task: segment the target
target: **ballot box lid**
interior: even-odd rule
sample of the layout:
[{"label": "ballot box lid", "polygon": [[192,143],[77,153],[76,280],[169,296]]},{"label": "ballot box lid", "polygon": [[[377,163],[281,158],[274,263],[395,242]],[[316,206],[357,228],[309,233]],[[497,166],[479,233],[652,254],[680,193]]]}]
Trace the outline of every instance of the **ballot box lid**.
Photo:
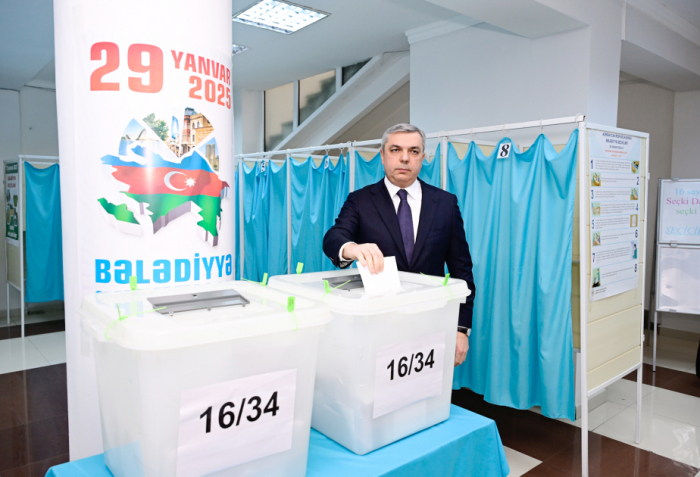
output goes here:
[{"label": "ballot box lid", "polygon": [[97,340],[114,342],[126,348],[145,350],[170,349],[282,332],[294,332],[305,328],[324,325],[330,320],[330,314],[326,306],[315,301],[248,281],[232,281],[222,283],[90,294],[84,298],[80,311],[83,329]]},{"label": "ballot box lid", "polygon": [[[270,279],[269,286],[285,292],[321,301],[329,306],[333,312],[358,314],[372,314],[383,313],[394,310],[401,312],[412,313],[444,307],[448,301],[454,300],[463,303],[471,292],[464,280],[449,278],[445,283],[445,278],[405,272],[399,272],[401,291],[383,296],[369,296],[357,281],[358,269],[347,269],[334,271],[275,276]],[[324,280],[328,281],[331,292],[327,292]],[[349,280],[346,286],[336,287]]]}]

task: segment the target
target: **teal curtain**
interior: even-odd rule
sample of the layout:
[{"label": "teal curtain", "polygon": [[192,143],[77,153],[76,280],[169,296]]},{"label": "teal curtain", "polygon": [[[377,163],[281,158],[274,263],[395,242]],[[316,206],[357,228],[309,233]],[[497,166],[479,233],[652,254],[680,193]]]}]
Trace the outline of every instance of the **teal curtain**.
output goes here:
[{"label": "teal curtain", "polygon": [[[358,190],[368,185],[374,184],[384,177],[384,169],[381,160],[380,153],[378,153],[370,160],[366,160],[357,152],[355,152],[355,190]],[[441,187],[441,173],[440,146],[438,146],[434,159],[430,162],[424,159],[419,178],[425,182],[436,187]]]},{"label": "teal curtain", "polygon": [[264,165],[257,161],[252,169],[243,163],[244,181],[244,263],[243,278],[260,282],[265,272],[272,276],[287,273],[287,200],[286,185],[287,163],[279,166],[270,161]]},{"label": "teal curtain", "polygon": [[64,300],[62,246],[60,182],[59,164],[55,164],[45,168],[37,168],[29,163],[25,163],[26,203],[26,262],[27,272],[25,300],[30,303]]},{"label": "teal curtain", "polygon": [[379,151],[371,160],[366,160],[361,156],[359,152],[355,152],[355,186],[354,190],[358,190],[366,186],[376,183],[384,177],[384,171]]},{"label": "teal curtain", "polygon": [[470,347],[465,363],[455,369],[454,388],[467,387],[484,396],[488,402],[524,410],[539,405],[544,416],[575,420],[574,372],[571,315],[571,259],[578,131],[574,131],[564,149],[558,154],[545,135],[540,135],[530,149],[521,154],[510,139],[505,138],[498,144],[511,143],[511,152],[508,158],[496,159],[498,148],[487,158],[472,141],[463,161],[459,159],[452,145],[448,146],[448,190],[457,196],[473,261],[476,295]]},{"label": "teal curtain", "polygon": [[341,155],[335,165],[326,155],[318,166],[310,156],[303,162],[292,161],[291,178],[292,230],[292,269],[296,270],[296,263],[304,263],[303,272],[331,270],[335,268],[331,261],[326,257],[322,250],[323,237],[328,229],[333,225],[349,193],[349,177],[346,156]]},{"label": "teal curtain", "polygon": [[426,159],[424,159],[419,177],[422,180],[426,183],[435,187],[441,188],[441,149],[439,144],[433,158],[429,163]]}]

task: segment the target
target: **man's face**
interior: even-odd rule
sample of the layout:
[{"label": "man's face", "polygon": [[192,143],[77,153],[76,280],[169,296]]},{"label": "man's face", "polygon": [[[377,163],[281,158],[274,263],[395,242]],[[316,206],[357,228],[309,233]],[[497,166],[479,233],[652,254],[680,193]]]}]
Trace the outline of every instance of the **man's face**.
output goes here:
[{"label": "man's face", "polygon": [[417,132],[397,132],[389,135],[384,148],[380,151],[386,177],[395,185],[401,188],[405,188],[411,185],[419,175],[424,157],[421,134]]}]

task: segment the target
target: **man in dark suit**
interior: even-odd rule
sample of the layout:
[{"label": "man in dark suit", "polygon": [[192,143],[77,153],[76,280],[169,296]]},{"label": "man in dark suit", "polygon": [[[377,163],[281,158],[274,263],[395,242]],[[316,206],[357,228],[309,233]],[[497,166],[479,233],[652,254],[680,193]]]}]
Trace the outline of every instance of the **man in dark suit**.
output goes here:
[{"label": "man in dark suit", "polygon": [[460,309],[455,366],[464,362],[469,345],[475,290],[470,253],[456,196],[427,184],[418,179],[425,153],[425,133],[411,124],[399,124],[388,129],[383,135],[380,153],[386,176],[379,182],[349,194],[333,227],[328,230],[323,241],[324,252],[337,267],[346,268],[356,259],[373,273],[383,271],[383,256],[395,256],[400,271],[443,276],[445,263],[452,277],[465,280],[472,292]]}]

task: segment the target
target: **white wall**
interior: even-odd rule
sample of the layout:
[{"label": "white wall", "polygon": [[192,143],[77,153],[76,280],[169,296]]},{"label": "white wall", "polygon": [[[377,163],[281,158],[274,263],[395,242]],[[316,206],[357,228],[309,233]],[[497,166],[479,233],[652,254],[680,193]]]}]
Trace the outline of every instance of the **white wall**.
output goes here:
[{"label": "white wall", "polygon": [[411,122],[428,131],[450,130],[575,115],[586,111],[588,66],[580,57],[587,58],[589,30],[584,29],[533,40],[498,31],[482,24],[411,44]]},{"label": "white wall", "polygon": [[686,178],[700,178],[700,91],[676,93],[674,113],[674,123],[672,168],[671,172],[673,177]]},{"label": "white wall", "polygon": [[591,0],[583,3],[560,0],[546,0],[546,4],[590,26],[567,32],[534,39],[514,35],[483,23],[439,36],[411,42],[411,122],[430,132],[585,114],[590,122],[615,126],[617,119],[622,22],[622,3],[608,0]]},{"label": "white wall", "polygon": [[22,154],[31,155],[58,156],[58,137],[56,103],[56,91],[29,87],[23,87],[19,94],[20,104],[21,136],[21,146]]},{"label": "white wall", "polygon": [[[12,159],[16,159],[21,152],[20,121],[20,100],[18,91],[0,90],[0,146],[0,160]],[[5,310],[7,309],[6,288],[6,263],[4,249],[5,243],[4,239],[5,235],[3,230],[2,236],[0,256],[0,301],[2,313],[0,316],[0,321],[4,322],[6,318]],[[19,298],[14,296],[17,292],[13,292],[12,297],[13,307],[19,307]],[[5,210],[5,194],[1,194],[0,202],[1,210]]]},{"label": "white wall", "polygon": [[233,94],[234,128],[234,153],[237,154],[258,152],[264,150],[264,92],[244,89],[234,89]]},{"label": "white wall", "polygon": [[650,147],[649,164],[649,170],[651,177],[649,184],[647,224],[647,247],[645,261],[645,271],[647,275],[645,295],[645,308],[650,309],[650,292],[653,281],[652,275],[656,221],[658,186],[658,179],[671,177],[672,149],[673,142],[674,92],[649,84],[639,83],[621,84],[619,90],[618,127],[643,132],[650,133],[649,143]]}]

